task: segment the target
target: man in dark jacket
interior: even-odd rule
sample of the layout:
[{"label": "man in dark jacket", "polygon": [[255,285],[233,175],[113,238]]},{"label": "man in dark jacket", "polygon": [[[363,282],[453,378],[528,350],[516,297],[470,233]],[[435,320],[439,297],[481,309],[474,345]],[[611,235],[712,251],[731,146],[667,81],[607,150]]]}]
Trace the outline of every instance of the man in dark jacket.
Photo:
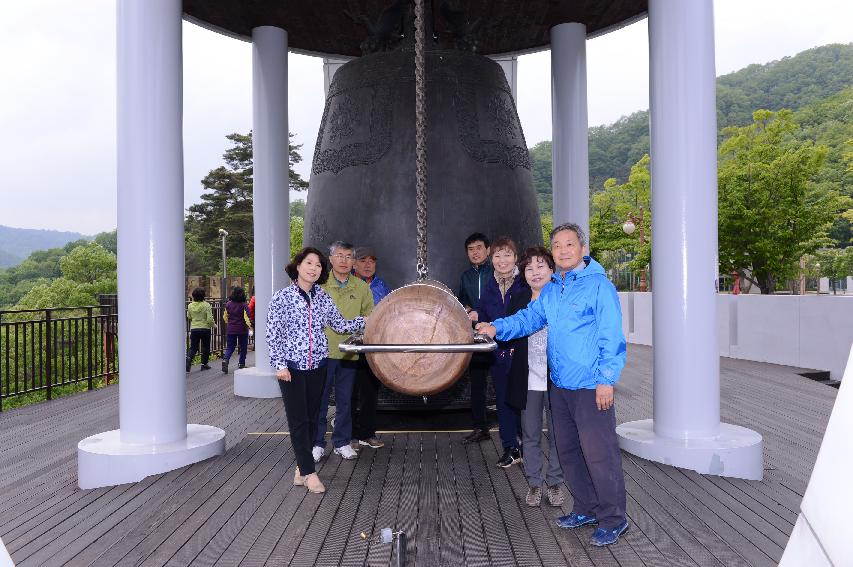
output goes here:
[{"label": "man in dark jacket", "polygon": [[[465,248],[471,267],[461,274],[459,292],[457,297],[469,313],[478,307],[482,290],[493,275],[493,270],[490,260],[490,241],[484,234],[476,232],[470,235],[465,241]],[[473,430],[465,439],[465,443],[478,442],[490,439],[486,417],[486,381],[491,359],[490,354],[474,354],[469,365],[470,390]]]}]

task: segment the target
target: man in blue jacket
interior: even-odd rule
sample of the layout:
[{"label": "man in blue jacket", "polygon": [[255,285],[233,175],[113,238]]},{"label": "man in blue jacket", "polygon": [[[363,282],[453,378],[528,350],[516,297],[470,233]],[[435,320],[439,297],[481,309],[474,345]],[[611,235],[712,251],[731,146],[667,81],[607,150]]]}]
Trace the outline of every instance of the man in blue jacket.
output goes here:
[{"label": "man in blue jacket", "polygon": [[572,513],[557,520],[563,528],[576,528],[586,525],[598,525],[590,540],[593,545],[602,546],[614,543],[628,528],[624,479],[615,427],[614,388],[625,362],[626,342],[622,331],[620,302],[614,286],[607,278],[601,265],[583,253],[587,238],[576,224],[567,223],[556,227],[551,234],[551,246],[557,270],[536,301],[514,315],[477,326],[477,330],[503,341],[532,334],[548,325],[547,353],[552,387],[550,391],[555,440],[560,463],[574,498]]}]

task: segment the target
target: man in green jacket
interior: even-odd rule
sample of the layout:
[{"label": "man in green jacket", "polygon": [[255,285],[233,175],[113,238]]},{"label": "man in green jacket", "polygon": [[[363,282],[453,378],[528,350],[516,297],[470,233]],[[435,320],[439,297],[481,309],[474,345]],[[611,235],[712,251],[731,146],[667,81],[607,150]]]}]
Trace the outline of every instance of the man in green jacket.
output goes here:
[{"label": "man in green jacket", "polygon": [[208,364],[210,352],[211,336],[211,330],[216,327],[211,306],[205,299],[205,289],[197,286],[192,293],[192,300],[187,309],[187,318],[190,322],[190,348],[187,354],[186,365],[186,372],[190,371],[193,358],[201,349],[201,370],[211,369]]},{"label": "man in green jacket", "polygon": [[[357,452],[351,447],[352,429],[351,400],[358,367],[358,355],[340,352],[339,344],[347,339],[349,335],[336,333],[331,328],[326,328],[329,352],[325,385],[318,417],[317,435],[312,452],[316,463],[325,455],[325,434],[327,426],[327,416],[330,392],[333,387],[335,392],[335,422],[332,438],[335,453],[348,460],[357,458]],[[358,316],[367,317],[373,310],[373,295],[368,284],[351,273],[354,265],[354,246],[346,242],[336,241],[330,247],[331,276],[322,287],[330,295],[344,319],[352,319]]]}]

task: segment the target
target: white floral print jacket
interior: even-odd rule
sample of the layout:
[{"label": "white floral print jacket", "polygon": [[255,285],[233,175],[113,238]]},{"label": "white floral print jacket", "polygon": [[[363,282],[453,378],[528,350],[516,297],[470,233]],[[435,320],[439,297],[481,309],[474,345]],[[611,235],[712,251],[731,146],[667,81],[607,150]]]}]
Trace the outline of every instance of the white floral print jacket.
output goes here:
[{"label": "white floral print jacket", "polygon": [[359,316],[351,320],[344,319],[331,298],[321,287],[315,284],[308,294],[294,283],[276,292],[270,302],[267,315],[267,339],[271,366],[277,370],[286,368],[304,370],[315,369],[322,366],[328,356],[328,341],[323,329],[328,325],[338,333],[352,333],[364,329],[364,318]]}]

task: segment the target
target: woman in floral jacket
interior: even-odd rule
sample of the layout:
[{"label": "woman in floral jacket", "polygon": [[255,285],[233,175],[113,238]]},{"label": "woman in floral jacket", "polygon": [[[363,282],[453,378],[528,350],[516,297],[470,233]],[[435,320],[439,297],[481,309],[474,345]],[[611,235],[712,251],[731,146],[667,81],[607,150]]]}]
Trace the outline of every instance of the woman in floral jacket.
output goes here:
[{"label": "woman in floral jacket", "polygon": [[326,490],[315,471],[315,465],[311,451],[324,384],[329,344],[323,329],[328,325],[338,333],[352,333],[363,329],[365,320],[362,316],[351,320],[344,319],[327,293],[319,286],[328,279],[328,267],[323,254],[315,248],[307,247],[297,254],[286,270],[293,283],[275,293],[270,301],[267,318],[267,337],[271,366],[276,369],[284,403],[292,444],[298,465],[294,477],[294,484],[305,487],[311,492],[320,493]]}]

